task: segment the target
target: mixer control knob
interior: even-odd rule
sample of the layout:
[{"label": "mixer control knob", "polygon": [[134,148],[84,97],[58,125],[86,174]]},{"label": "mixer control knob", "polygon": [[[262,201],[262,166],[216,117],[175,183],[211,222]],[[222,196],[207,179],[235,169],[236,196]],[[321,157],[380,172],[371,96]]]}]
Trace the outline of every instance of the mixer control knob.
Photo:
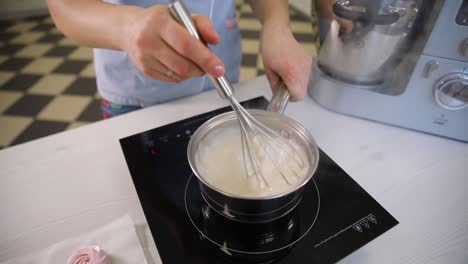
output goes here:
[{"label": "mixer control knob", "polygon": [[465,56],[463,57],[468,58],[468,38],[464,40],[461,45],[461,52],[462,56]]},{"label": "mixer control knob", "polygon": [[458,110],[464,108],[468,106],[468,74],[462,73],[455,73],[444,76],[437,83],[434,90],[434,96],[436,101],[438,105],[446,109],[451,110]]}]

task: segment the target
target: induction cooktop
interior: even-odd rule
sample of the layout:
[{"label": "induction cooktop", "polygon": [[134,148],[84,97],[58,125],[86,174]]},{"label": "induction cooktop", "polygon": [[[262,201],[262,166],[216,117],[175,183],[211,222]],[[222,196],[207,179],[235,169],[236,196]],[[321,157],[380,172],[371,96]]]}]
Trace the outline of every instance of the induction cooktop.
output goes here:
[{"label": "induction cooktop", "polygon": [[[230,221],[212,210],[201,197],[196,178],[192,173],[186,155],[188,143],[193,132],[207,120],[231,109],[226,107],[121,139],[120,143],[141,204],[161,258],[164,264],[251,263],[276,263],[287,264],[335,263],[373,240],[398,224],[397,220],[389,213],[328,156],[321,149],[318,168],[313,178],[304,189],[302,200],[291,213],[271,223],[252,224]],[[265,109],[268,102],[264,97],[258,97],[242,103],[247,108]]]}]

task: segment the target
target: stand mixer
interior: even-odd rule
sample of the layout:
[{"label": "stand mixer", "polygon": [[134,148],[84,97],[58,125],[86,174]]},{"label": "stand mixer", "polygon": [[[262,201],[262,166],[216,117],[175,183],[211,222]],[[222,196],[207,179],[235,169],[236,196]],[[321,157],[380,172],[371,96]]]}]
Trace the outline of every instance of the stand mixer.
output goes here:
[{"label": "stand mixer", "polygon": [[309,89],[309,95],[322,106],[337,112],[463,141],[468,142],[468,0],[338,0],[334,5],[333,11],[336,16],[352,21],[353,27],[352,32],[342,32],[337,22],[332,22],[320,50],[316,67],[312,74]]}]

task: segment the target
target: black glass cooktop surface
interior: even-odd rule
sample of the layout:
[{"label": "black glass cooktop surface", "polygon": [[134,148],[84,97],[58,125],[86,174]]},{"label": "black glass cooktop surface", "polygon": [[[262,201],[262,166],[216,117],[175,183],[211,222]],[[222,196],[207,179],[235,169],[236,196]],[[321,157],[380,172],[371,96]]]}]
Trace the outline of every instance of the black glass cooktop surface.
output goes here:
[{"label": "black glass cooktop surface", "polygon": [[[271,223],[261,224],[252,224],[233,222],[214,212],[201,198],[195,176],[193,176],[186,155],[187,146],[191,135],[199,126],[212,117],[231,109],[224,108],[121,139],[120,143],[138,195],[162,261],[166,264],[251,263],[311,264],[316,263],[334,263],[363,246],[398,224],[396,220],[332,160],[321,150],[318,168],[313,178],[304,189],[302,200],[291,213]],[[265,108],[268,102],[262,96],[243,103],[246,108]]]}]

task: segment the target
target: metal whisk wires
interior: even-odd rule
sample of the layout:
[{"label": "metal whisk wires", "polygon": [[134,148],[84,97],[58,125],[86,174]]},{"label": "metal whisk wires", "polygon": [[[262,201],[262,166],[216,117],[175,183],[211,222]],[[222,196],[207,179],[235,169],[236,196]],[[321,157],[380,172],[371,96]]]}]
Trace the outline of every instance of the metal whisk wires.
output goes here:
[{"label": "metal whisk wires", "polygon": [[[302,169],[305,165],[301,157],[298,155],[296,150],[288,140],[275,131],[258,120],[245,110],[235,98],[231,96],[229,99],[239,121],[241,134],[243,162],[244,160],[245,175],[248,177],[255,176],[261,186],[269,187],[268,175],[265,175],[263,168],[265,166],[272,166],[281,176],[287,184],[291,184],[288,176],[292,175],[299,178],[299,172],[295,169]],[[286,164],[278,157],[286,157],[290,158]]]}]

